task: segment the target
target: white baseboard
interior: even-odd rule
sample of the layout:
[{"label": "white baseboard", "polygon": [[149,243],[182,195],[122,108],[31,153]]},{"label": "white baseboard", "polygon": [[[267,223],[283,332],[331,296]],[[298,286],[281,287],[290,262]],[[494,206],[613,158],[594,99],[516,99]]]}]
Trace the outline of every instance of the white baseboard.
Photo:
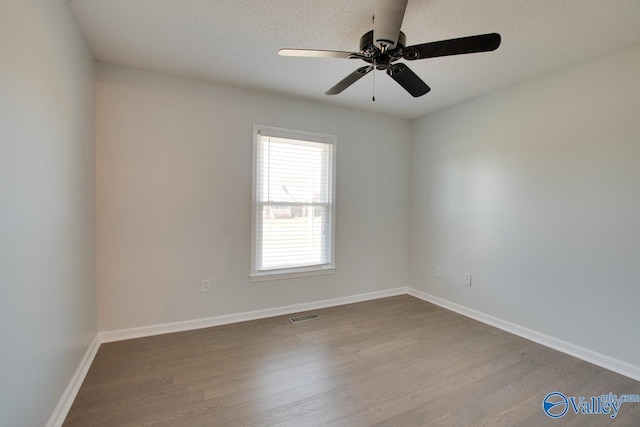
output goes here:
[{"label": "white baseboard", "polygon": [[101,343],[99,334],[97,334],[87,349],[79,365],[66,388],[45,426],[46,427],[58,427],[62,426],[67,415],[74,401],[99,348]]},{"label": "white baseboard", "polygon": [[593,364],[631,378],[640,382],[640,367],[599,353],[541,333],[478,311],[458,304],[413,288],[408,288],[408,294],[465,316],[506,331],[583,360]]},{"label": "white baseboard", "polygon": [[400,287],[391,289],[337,298],[265,309],[234,314],[161,324],[117,330],[99,332],[101,342],[110,342],[170,333],[204,328],[277,316],[342,305],[399,295],[408,293],[408,287]]}]

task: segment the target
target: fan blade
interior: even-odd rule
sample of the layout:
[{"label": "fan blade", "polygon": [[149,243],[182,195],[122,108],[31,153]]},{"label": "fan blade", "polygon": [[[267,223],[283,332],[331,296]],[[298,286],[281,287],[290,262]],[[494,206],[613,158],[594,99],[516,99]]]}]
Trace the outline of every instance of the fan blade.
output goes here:
[{"label": "fan blade", "polygon": [[335,95],[340,93],[374,69],[372,66],[365,66],[360,68],[359,68],[350,74],[345,78],[339,82],[325,93],[327,95]]},{"label": "fan blade", "polygon": [[356,53],[341,51],[324,50],[308,49],[280,49],[277,53],[281,56],[306,57],[333,58],[338,58],[349,59],[350,55],[357,55]]},{"label": "fan blade", "polygon": [[413,60],[436,57],[464,54],[480,52],[492,51],[498,48],[501,42],[501,36],[496,33],[486,34],[427,43],[407,47],[403,49],[403,58],[406,60]]},{"label": "fan blade", "polygon": [[408,0],[376,0],[375,4],[374,27],[374,42],[376,46],[382,49],[382,45],[386,45],[388,50],[395,48],[399,37],[400,31]]},{"label": "fan blade", "polygon": [[419,97],[429,92],[430,90],[429,86],[423,81],[408,67],[404,64],[400,63],[391,65],[387,70],[387,74],[398,83],[414,97]]}]

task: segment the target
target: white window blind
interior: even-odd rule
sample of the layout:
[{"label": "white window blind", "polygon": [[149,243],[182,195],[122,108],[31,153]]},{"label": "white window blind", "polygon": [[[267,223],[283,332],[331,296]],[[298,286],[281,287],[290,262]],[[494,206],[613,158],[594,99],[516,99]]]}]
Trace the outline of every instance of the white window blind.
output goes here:
[{"label": "white window blind", "polygon": [[262,127],[257,127],[255,136],[254,163],[254,264],[252,274],[257,275],[282,274],[333,268],[334,180],[334,163],[335,137],[324,135]]}]

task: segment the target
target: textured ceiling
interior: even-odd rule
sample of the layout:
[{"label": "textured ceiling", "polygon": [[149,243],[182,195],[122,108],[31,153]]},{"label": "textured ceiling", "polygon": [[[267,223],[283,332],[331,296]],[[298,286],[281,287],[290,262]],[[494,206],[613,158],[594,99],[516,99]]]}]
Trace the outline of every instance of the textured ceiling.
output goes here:
[{"label": "textured ceiling", "polygon": [[357,60],[279,57],[276,50],[283,47],[358,51],[359,37],[370,29],[374,6],[371,0],[69,0],[75,18],[99,61],[215,82],[265,90],[407,118],[414,118],[444,107],[640,43],[640,0],[410,0],[402,27],[409,45],[490,32],[502,34],[502,46],[494,52],[413,61],[407,64],[433,89],[422,98],[413,98],[381,71],[375,72],[376,102],[372,102],[373,72],[339,95],[325,97],[324,92],[364,62]]}]

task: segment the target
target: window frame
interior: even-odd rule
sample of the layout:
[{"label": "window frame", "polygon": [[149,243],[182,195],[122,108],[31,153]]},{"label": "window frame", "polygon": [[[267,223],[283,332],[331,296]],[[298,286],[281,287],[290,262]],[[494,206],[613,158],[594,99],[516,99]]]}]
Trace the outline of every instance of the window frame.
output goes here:
[{"label": "window frame", "polygon": [[[333,273],[335,269],[335,251],[336,175],[337,139],[335,135],[254,124],[252,134],[252,165],[251,218],[251,271],[249,276],[251,281],[275,280],[280,279]],[[332,145],[331,178],[331,243],[329,248],[330,260],[329,264],[314,265],[266,270],[257,270],[258,253],[257,218],[257,210],[258,206],[257,193],[258,176],[257,165],[257,158],[259,139],[260,135],[312,142],[330,144]]]}]

